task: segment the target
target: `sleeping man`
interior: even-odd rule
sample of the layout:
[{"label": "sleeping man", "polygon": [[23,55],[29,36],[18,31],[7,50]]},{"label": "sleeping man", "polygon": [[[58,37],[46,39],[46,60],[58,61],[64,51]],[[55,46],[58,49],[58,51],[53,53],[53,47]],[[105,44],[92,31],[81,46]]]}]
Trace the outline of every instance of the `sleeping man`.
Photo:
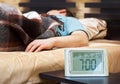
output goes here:
[{"label": "sleeping man", "polygon": [[[98,38],[100,39],[105,37],[107,33],[107,27],[106,29],[107,24],[106,21],[98,18],[88,18],[77,20],[79,19],[74,18],[74,15],[67,9],[62,9],[58,10],[51,10],[47,12],[48,17],[43,17],[47,19],[41,20],[44,22],[48,22],[49,24],[49,21],[52,23],[47,26],[48,30],[46,32],[41,35],[39,35],[45,38],[45,36],[51,37],[51,35],[52,33],[54,38],[45,39],[37,39],[32,42],[27,46],[26,51],[39,51],[43,49],[50,49],[56,47],[76,47],[87,46],[88,44],[88,40],[98,39]],[[40,16],[37,12],[33,11],[23,14],[23,15],[28,18],[40,18]],[[50,21],[50,18],[48,21],[49,16],[50,17],[53,19],[56,20],[55,22]],[[51,32],[50,34],[47,32]],[[58,37],[61,36],[63,37]],[[49,40],[51,41],[46,41]],[[39,38],[39,36],[37,37]],[[56,22],[57,20],[57,23]],[[46,23],[45,24],[46,26]],[[67,39],[69,40],[66,40]],[[50,42],[52,43],[49,43]]]},{"label": "sleeping man", "polygon": [[[29,14],[21,14],[19,11],[16,13],[13,12],[18,10],[13,7],[5,4],[0,4],[0,24],[2,24],[4,22],[8,22],[10,26],[10,24],[15,24],[12,26],[17,27],[19,26],[19,29],[21,32],[14,28],[12,29],[15,29],[15,33],[16,32],[20,35],[20,39],[24,40],[23,43],[26,49],[24,50],[27,52],[39,52],[39,51],[48,49],[57,48],[75,47],[87,46],[88,44],[88,37],[86,31],[86,30],[78,20],[79,19],[77,19],[73,17],[64,16],[60,14],[59,14],[44,16],[42,14],[40,15],[36,12],[34,12],[34,15],[36,16],[26,16]],[[5,15],[5,17],[2,16]],[[8,26],[7,26],[5,27],[10,27]],[[4,11],[4,15],[3,13]],[[21,33],[22,31],[22,35]],[[3,26],[2,27],[3,29]]]},{"label": "sleeping man", "polygon": [[[59,48],[68,47],[74,47],[87,46],[88,44],[88,37],[85,31],[87,30],[82,26],[82,25],[79,20],[73,17],[70,17],[66,16],[65,12],[64,8],[63,10],[52,10],[47,13],[49,15],[46,17],[42,17],[42,21],[44,25],[48,28],[44,33],[40,35],[40,37],[45,38],[47,39],[39,39],[39,36],[37,37],[38,39],[36,39],[29,44],[26,49],[26,51],[30,52],[33,51],[37,52],[42,50],[45,49],[51,49],[55,47]],[[25,14],[24,15],[24,16],[30,19],[30,18],[34,18],[36,17],[40,19],[41,19],[41,16],[36,12],[30,12]],[[54,22],[50,20],[55,20]],[[50,35],[49,33],[50,31]],[[30,16],[27,16],[28,15]],[[51,38],[48,38],[49,37]]]}]

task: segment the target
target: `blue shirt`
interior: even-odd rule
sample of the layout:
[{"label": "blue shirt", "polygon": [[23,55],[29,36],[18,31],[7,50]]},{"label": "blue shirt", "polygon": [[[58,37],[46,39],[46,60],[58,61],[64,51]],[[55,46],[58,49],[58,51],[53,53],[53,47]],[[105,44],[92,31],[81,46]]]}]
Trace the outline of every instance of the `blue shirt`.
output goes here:
[{"label": "blue shirt", "polygon": [[75,31],[80,30],[85,31],[85,29],[78,19],[77,19],[73,17],[68,17],[60,15],[55,15],[62,23],[63,21],[63,25],[59,26],[56,31],[57,35],[55,36],[66,36],[70,34]]},{"label": "blue shirt", "polygon": [[[71,34],[72,32],[80,30],[81,31],[85,31],[86,30],[77,18],[72,17],[68,17],[61,15],[53,15],[55,16],[51,16],[45,17],[41,16],[42,21],[42,25],[47,29],[43,29],[46,30],[36,38],[46,38],[58,36],[67,36]],[[56,22],[60,24],[55,24],[53,23],[57,23]]]}]

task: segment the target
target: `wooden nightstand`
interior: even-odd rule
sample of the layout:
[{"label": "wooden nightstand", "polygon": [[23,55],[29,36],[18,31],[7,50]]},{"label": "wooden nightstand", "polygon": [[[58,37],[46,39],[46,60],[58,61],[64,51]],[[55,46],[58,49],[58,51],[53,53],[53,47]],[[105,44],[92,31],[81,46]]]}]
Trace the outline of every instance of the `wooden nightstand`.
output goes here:
[{"label": "wooden nightstand", "polygon": [[55,71],[42,73],[41,72],[40,77],[45,79],[50,80],[57,81],[62,84],[120,84],[120,73],[111,74],[107,77],[79,77],[75,78],[67,77],[64,76],[64,71],[62,70],[58,71]]}]

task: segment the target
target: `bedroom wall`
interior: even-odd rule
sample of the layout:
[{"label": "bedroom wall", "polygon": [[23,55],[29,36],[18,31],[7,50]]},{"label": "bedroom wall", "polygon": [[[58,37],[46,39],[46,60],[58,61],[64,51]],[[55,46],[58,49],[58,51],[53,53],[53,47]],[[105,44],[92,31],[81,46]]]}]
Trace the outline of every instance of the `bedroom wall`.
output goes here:
[{"label": "bedroom wall", "polygon": [[[6,3],[14,6],[18,8],[19,8],[18,4],[20,2],[28,2],[30,0],[0,0],[0,3]],[[24,8],[20,8],[22,10],[24,10]]]},{"label": "bedroom wall", "polygon": [[66,0],[69,2],[76,2],[76,9],[70,9],[75,12],[76,12],[76,17],[79,18],[84,18],[84,13],[94,12],[97,13],[101,10],[97,9],[95,9],[85,8],[84,5],[85,2],[100,2],[100,0]]}]

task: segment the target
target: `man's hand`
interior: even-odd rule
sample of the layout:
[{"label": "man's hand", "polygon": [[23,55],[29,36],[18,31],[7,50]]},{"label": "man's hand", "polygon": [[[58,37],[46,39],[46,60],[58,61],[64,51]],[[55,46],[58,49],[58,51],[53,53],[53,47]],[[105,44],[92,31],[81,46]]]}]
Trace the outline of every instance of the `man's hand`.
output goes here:
[{"label": "man's hand", "polygon": [[57,37],[53,37],[46,39],[37,39],[30,43],[27,47],[25,51],[28,52],[38,52],[45,49],[60,48],[73,47],[77,47],[88,46],[88,38],[87,34],[83,31],[76,31],[71,34],[72,35]]},{"label": "man's hand", "polygon": [[38,52],[44,49],[52,49],[54,46],[54,40],[52,39],[37,39],[33,41],[27,46],[27,47],[25,51],[28,52]]}]

